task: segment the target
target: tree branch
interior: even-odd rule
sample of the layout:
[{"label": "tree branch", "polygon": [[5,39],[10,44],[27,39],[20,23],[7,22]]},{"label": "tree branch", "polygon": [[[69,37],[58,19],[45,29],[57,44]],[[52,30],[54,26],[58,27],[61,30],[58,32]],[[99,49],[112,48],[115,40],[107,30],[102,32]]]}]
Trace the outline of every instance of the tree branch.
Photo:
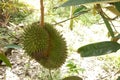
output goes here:
[{"label": "tree branch", "polygon": [[87,13],[89,13],[87,12],[91,10],[86,10],[88,11],[84,11],[79,14],[67,19],[56,23],[52,25],[58,25],[59,24],[67,21],[75,18],[83,14]]},{"label": "tree branch", "polygon": [[40,9],[41,13],[40,22],[41,27],[45,26],[44,25],[44,9],[43,0],[40,0]]}]

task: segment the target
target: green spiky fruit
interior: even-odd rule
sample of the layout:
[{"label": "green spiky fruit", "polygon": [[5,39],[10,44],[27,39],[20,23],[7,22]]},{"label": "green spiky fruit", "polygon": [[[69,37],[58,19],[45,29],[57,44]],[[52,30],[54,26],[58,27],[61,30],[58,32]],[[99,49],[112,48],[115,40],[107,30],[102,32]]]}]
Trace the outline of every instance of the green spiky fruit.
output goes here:
[{"label": "green spiky fruit", "polygon": [[24,31],[23,38],[23,45],[26,52],[27,53],[29,53],[27,54],[33,58],[37,59],[38,55],[39,57],[42,56],[42,53],[40,54],[36,54],[34,53],[43,52],[47,50],[48,48],[49,40],[49,36],[47,32],[41,27],[39,27],[39,23],[35,23],[37,24],[33,23],[32,25],[27,27]]},{"label": "green spiky fruit", "polygon": [[44,58],[39,61],[40,63],[41,64],[45,67],[51,69],[55,68],[59,68],[65,61],[67,56],[67,50],[66,43],[63,37],[62,38],[62,34],[61,36],[60,34],[56,29],[55,30],[51,24],[46,23],[44,27],[47,32],[48,32],[50,40],[49,38],[50,42],[49,40],[49,51],[48,49],[49,57],[46,59],[44,59]]},{"label": "green spiky fruit", "polygon": [[25,28],[24,36],[23,45],[25,50],[28,54],[29,55],[36,60],[44,67],[49,69],[53,69],[58,68],[64,63],[67,57],[67,50],[66,43],[64,39],[60,33],[55,29],[54,30],[53,25],[46,23],[45,24],[42,28],[40,27],[38,23],[33,23],[31,26],[26,29]]},{"label": "green spiky fruit", "polygon": [[83,80],[83,79],[77,76],[70,76],[68,77],[67,77],[61,80]]}]

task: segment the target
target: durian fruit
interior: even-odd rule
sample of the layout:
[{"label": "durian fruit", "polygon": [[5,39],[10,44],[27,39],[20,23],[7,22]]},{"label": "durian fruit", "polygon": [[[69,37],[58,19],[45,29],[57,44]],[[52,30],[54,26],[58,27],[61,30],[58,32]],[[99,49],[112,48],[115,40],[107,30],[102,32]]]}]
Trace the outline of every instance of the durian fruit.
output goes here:
[{"label": "durian fruit", "polygon": [[70,76],[68,77],[67,77],[61,80],[83,80],[83,79],[77,76]]},{"label": "durian fruit", "polygon": [[40,63],[43,67],[50,69],[55,69],[60,67],[65,61],[67,57],[67,50],[66,43],[64,39],[60,33],[55,29],[54,29],[53,25],[49,24],[50,23],[45,23],[43,27],[40,27],[38,22],[34,23],[29,27],[26,30],[25,28],[24,34],[23,45],[25,50],[28,54],[30,56]]},{"label": "durian fruit", "polygon": [[[44,52],[48,49],[49,43],[49,36],[47,32],[41,27],[39,27],[39,23],[33,23],[33,24],[24,29],[23,38],[23,43],[24,49],[26,52],[26,54],[27,52],[30,57],[31,55],[31,57],[36,59],[37,61],[40,57],[44,57],[43,56],[42,52]],[[41,52],[41,54],[36,54],[39,52]]]},{"label": "durian fruit", "polygon": [[45,67],[51,69],[55,68],[59,68],[65,61],[67,57],[67,50],[66,43],[63,37],[62,38],[62,34],[61,36],[60,34],[56,29],[55,30],[51,24],[45,23],[45,26],[44,27],[47,32],[48,32],[49,36],[49,50],[48,48],[49,57],[46,59],[44,59],[44,58],[39,61],[40,63],[41,64]]}]

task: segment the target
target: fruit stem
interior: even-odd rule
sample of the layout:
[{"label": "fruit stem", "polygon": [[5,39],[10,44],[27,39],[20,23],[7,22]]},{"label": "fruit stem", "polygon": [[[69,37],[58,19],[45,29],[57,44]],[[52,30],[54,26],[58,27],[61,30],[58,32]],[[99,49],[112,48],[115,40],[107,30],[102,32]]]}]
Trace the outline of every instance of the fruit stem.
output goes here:
[{"label": "fruit stem", "polygon": [[49,71],[50,79],[53,80],[51,70],[49,68]]},{"label": "fruit stem", "polygon": [[44,24],[44,9],[43,0],[40,0],[40,9],[41,13],[40,20],[40,24],[43,28]]}]

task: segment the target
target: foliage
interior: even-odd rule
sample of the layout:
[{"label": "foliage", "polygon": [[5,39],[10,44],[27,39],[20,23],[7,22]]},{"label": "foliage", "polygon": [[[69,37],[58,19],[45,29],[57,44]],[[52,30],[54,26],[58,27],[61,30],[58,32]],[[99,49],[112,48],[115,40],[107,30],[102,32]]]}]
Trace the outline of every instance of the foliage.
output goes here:
[{"label": "foliage", "polygon": [[[93,24],[98,23],[100,19],[100,16],[98,15],[93,15],[93,13],[89,12],[91,13],[87,13],[80,16],[78,18],[80,21],[81,25],[90,26]],[[94,18],[93,19],[93,17],[94,17]]]},{"label": "foliage", "polygon": [[[110,22],[111,23],[113,22],[109,21],[110,17],[109,19],[108,15],[102,10],[101,3],[104,2],[107,4],[112,3],[115,5],[111,5],[117,7],[115,8],[112,10],[111,9],[111,12],[115,12],[113,11],[114,10],[116,10],[115,13],[117,14],[115,15],[119,16],[118,13],[120,13],[118,7],[119,7],[118,5],[120,2],[117,0],[112,1],[114,0],[101,0],[103,1],[99,0],[91,0],[87,1],[77,0],[72,1],[74,0],[69,0],[67,1],[58,7],[74,6],[83,4],[92,3],[90,4],[94,3],[94,5],[93,9],[97,11],[95,12],[99,12],[97,13],[102,17],[105,24],[112,38],[112,40],[117,42],[118,40],[118,36],[116,41],[116,36],[113,35],[115,35],[112,27],[115,27],[113,25],[111,26]],[[113,48],[117,46],[116,44],[114,47],[110,48],[110,44],[109,46],[106,41],[106,43],[102,42],[104,43],[103,45],[101,41],[101,43],[91,44],[92,45],[87,45],[78,49],[78,52],[81,52],[81,55],[84,56],[89,56],[87,55],[92,56],[97,56],[102,54],[106,54],[106,50],[107,52],[109,48],[109,51],[115,51],[119,49],[118,47],[116,50],[111,50],[116,48]],[[77,13],[80,13],[86,10],[87,8],[83,6],[80,8],[76,9]],[[105,45],[106,45],[106,48],[102,46]],[[90,10],[92,10],[91,8]],[[113,46],[112,44],[111,46]],[[101,50],[98,50],[99,49]],[[92,53],[94,54],[91,54]]]},{"label": "foliage", "polygon": [[78,67],[77,64],[75,64],[72,60],[68,60],[70,61],[67,61],[67,63],[66,67],[68,67],[68,73],[72,75],[77,74],[79,74],[79,72],[83,72],[82,73],[86,70],[85,69]]},{"label": "foliage", "polygon": [[10,48],[19,49],[23,48],[19,45],[11,44],[9,44],[4,47],[6,48]]},{"label": "foliage", "polygon": [[80,56],[85,57],[96,56],[103,55],[109,53],[116,52],[119,48],[120,50],[120,44],[119,44],[115,42],[109,41],[105,41],[103,42],[95,43],[84,46],[80,47],[78,50],[78,52],[82,55]]},{"label": "foliage", "polygon": [[28,9],[28,7],[29,5],[22,3],[17,0],[2,0],[0,3],[0,48],[2,48],[4,55],[1,54],[1,60],[5,63],[6,63],[7,66],[11,67],[11,65],[8,59],[7,60],[7,55],[11,54],[11,52],[13,49],[17,49],[19,48],[20,50],[21,46],[17,45],[19,40],[18,39],[16,36],[17,35],[21,36],[18,34],[20,34],[19,31],[21,31],[20,27],[18,27],[20,28],[16,27],[16,23],[20,23],[23,19],[24,20],[25,17],[32,13],[32,8],[29,7]]},{"label": "foliage", "polygon": [[4,3],[4,1],[0,3],[0,19],[1,17],[0,22],[0,26],[3,26],[8,25],[9,22],[19,23],[21,20],[25,20],[23,19],[30,14],[31,12],[32,14],[32,9],[28,9],[27,6],[29,5],[21,3],[17,1],[5,1]]},{"label": "foliage", "polygon": [[105,16],[101,14],[102,18],[103,18],[104,22],[105,23],[108,30],[111,36],[114,38],[114,33],[111,26],[109,22],[105,17]]},{"label": "foliage", "polygon": [[[102,9],[104,8],[112,13],[114,13],[118,18],[120,15],[120,6],[118,6],[120,3],[120,1],[118,0],[83,0],[85,1],[81,0],[69,0],[67,1],[58,7],[78,6],[81,5],[86,6],[87,3],[87,5],[90,4],[94,5],[90,8],[83,7],[83,10],[82,8],[78,8],[74,11],[76,12],[77,10],[78,15],[81,15],[84,11],[85,13],[85,8],[87,11],[86,13],[90,13],[88,12],[93,11],[93,14],[96,15],[96,14],[100,15],[104,22],[108,31],[109,32],[112,39],[110,40],[112,41],[101,42],[90,44],[89,44],[85,46],[80,47],[78,50],[78,51],[81,55],[83,57],[97,56],[101,55],[105,55],[107,53],[115,52],[120,49],[120,44],[118,43],[117,43],[120,38],[119,38],[119,34],[120,34],[115,28],[115,27],[112,22],[112,21],[116,19],[116,17],[112,18],[109,17],[109,14],[105,13],[107,12]],[[109,5],[111,6],[106,6],[101,3],[104,3]],[[116,36],[115,37],[116,32],[118,35]],[[113,41],[115,42],[112,42]]]},{"label": "foliage", "polygon": [[83,79],[77,76],[70,76],[68,77],[67,77],[61,80],[83,80]]},{"label": "foliage", "polygon": [[93,3],[102,3],[106,2],[107,3],[114,2],[118,2],[118,0],[83,0],[85,1],[81,0],[73,0],[75,1],[71,0],[69,0],[60,6],[63,6],[61,7],[72,6],[84,4]]},{"label": "foliage", "polygon": [[[96,15],[98,14],[94,15],[92,11],[90,12],[87,11],[91,10],[89,9],[93,7],[89,7],[85,5],[81,5],[79,6],[75,6],[72,14],[73,18],[74,16],[78,16],[78,17],[74,19],[71,19],[77,22],[79,19],[80,21],[80,23],[84,25],[89,26],[93,24],[98,22],[100,19],[100,15]],[[80,16],[78,15],[82,15]],[[84,12],[85,12],[85,13],[84,14]],[[93,19],[93,17],[94,17],[94,18]],[[73,26],[73,28],[74,28],[74,27]]]},{"label": "foliage", "polygon": [[42,68],[42,70],[40,71],[43,71],[38,74],[38,79],[41,80],[51,80],[51,76],[52,76],[52,80],[59,80],[60,78],[60,70],[58,69],[50,71],[45,69],[46,68]]},{"label": "foliage", "polygon": [[0,53],[0,60],[1,60],[7,65],[5,66],[11,67],[11,64],[9,60],[1,50]]},{"label": "foliage", "polygon": [[120,80],[120,76],[116,79],[119,80]]}]

